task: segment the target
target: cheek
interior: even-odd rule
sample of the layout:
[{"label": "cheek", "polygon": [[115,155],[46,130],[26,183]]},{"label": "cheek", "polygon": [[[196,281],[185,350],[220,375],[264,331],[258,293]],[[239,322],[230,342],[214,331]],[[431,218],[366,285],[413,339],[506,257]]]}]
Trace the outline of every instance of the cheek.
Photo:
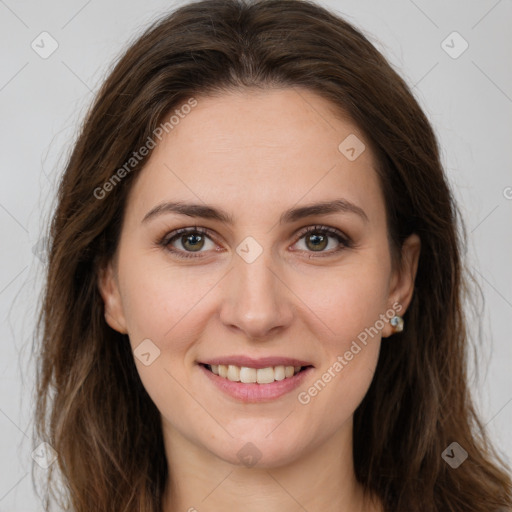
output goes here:
[{"label": "cheek", "polygon": [[311,297],[312,308],[322,320],[323,329],[318,338],[323,353],[322,364],[317,373],[315,380],[309,383],[308,387],[301,388],[297,397],[298,402],[303,406],[311,429],[322,430],[326,436],[334,432],[351,417],[365,396],[372,381],[378,360],[380,349],[382,324],[381,315],[386,312],[385,280],[369,273],[363,279],[359,276],[346,277],[340,285],[332,283],[324,290],[330,301],[326,301],[320,293]]},{"label": "cheek", "polygon": [[[194,269],[174,269],[159,262],[150,265],[151,258],[146,261],[140,260],[140,265],[134,260],[125,263],[124,267],[120,264],[120,273],[126,277],[121,284],[124,309],[128,330],[135,343],[138,339],[153,338],[156,343],[162,346],[168,344],[170,340],[176,340],[180,338],[178,334],[196,324],[200,317],[197,313],[201,306],[201,301],[214,287],[218,279]],[[179,350],[180,346],[175,346],[173,341],[173,350]]]},{"label": "cheek", "polygon": [[348,350],[352,341],[372,327],[382,331],[382,322],[379,322],[380,315],[386,312],[388,299],[388,273],[386,265],[374,263],[362,265],[348,265],[338,269],[332,269],[323,274],[316,273],[314,281],[310,279],[309,283],[314,282],[314,286],[307,286],[308,280],[296,281],[297,296],[306,297],[305,303],[310,310],[310,318],[316,317],[321,327],[324,348],[330,353]]},{"label": "cheek", "polygon": [[[119,274],[124,277],[121,283],[123,303],[129,337],[131,343],[138,372],[144,387],[159,410],[167,418],[172,418],[172,423],[179,426],[185,431],[190,428],[189,421],[190,417],[202,418],[203,411],[187,391],[188,387],[185,383],[188,377],[187,368],[189,349],[199,337],[205,325],[200,320],[206,317],[203,308],[206,301],[202,300],[214,286],[216,281],[205,275],[205,280],[196,274],[157,263],[149,264],[150,257],[146,261],[141,257],[138,261],[136,257],[119,261]],[[146,366],[143,361],[137,354],[150,352],[150,363]],[[146,347],[143,351],[137,349],[140,345]],[[145,340],[150,340],[156,348],[150,344]]]},{"label": "cheek", "polygon": [[299,291],[298,295],[308,297],[307,305],[317,319],[315,329],[323,355],[317,378],[309,388],[301,389],[299,403],[304,404],[315,417],[327,419],[333,429],[351,415],[364,397],[373,378],[379,355],[382,329],[386,318],[388,293],[389,263],[386,259],[386,254],[367,261],[345,266],[315,279],[315,286],[305,295],[306,290]]}]

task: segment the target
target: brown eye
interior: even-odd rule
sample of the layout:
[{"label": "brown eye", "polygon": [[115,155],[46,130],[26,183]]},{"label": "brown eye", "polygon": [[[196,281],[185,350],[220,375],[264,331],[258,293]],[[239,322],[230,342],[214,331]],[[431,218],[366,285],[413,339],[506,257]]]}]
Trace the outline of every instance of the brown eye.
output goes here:
[{"label": "brown eye", "polygon": [[328,243],[328,236],[321,234],[308,234],[305,238],[307,247],[315,251],[320,250],[324,250]]},{"label": "brown eye", "polygon": [[[207,234],[207,229],[195,227],[193,228],[183,228],[170,233],[161,240],[160,245],[178,257],[187,258],[201,257],[202,253],[207,252],[202,250],[206,247],[206,249],[215,249],[215,244]],[[208,240],[211,244],[211,247],[207,247]],[[192,253],[198,253],[197,256]]]},{"label": "brown eye", "polygon": [[[304,239],[304,244],[305,248],[298,248],[302,251],[312,253],[319,253],[320,256],[327,256],[336,253],[345,248],[348,248],[352,246],[351,240],[340,231],[337,229],[326,226],[312,226],[302,231],[299,235],[298,243]],[[330,240],[336,240],[333,242]]]},{"label": "brown eye", "polygon": [[204,236],[200,234],[190,233],[191,234],[182,235],[180,239],[182,246],[188,250],[194,251],[199,251],[204,245]]}]

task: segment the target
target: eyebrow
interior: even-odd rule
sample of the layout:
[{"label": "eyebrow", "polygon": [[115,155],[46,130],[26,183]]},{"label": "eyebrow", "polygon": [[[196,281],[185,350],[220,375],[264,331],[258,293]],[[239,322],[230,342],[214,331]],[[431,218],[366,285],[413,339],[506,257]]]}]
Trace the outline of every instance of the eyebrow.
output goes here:
[{"label": "eyebrow", "polygon": [[[235,222],[232,216],[224,210],[205,204],[195,204],[179,202],[166,202],[158,205],[151,209],[143,218],[142,223],[144,223],[151,219],[164,214],[173,213],[193,217],[215,220],[231,225]],[[351,202],[345,199],[338,199],[336,200],[316,203],[290,209],[284,212],[280,217],[279,224],[296,222],[301,219],[315,215],[325,215],[335,213],[352,213],[357,215],[367,223],[369,219],[363,209]]]}]

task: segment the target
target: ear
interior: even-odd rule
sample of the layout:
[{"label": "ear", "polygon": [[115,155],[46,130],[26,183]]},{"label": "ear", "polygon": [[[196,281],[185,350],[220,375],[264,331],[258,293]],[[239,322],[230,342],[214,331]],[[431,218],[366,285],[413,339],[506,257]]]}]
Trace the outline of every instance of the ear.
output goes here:
[{"label": "ear", "polygon": [[[393,272],[390,286],[389,299],[390,303],[388,307],[395,310],[398,315],[403,316],[412,300],[421,247],[421,241],[418,235],[413,232],[404,242],[401,249],[402,261],[401,267]],[[393,327],[387,322],[382,332],[382,337],[387,337],[393,334]],[[393,307],[397,302],[402,308]]]},{"label": "ear", "polygon": [[126,323],[117,280],[112,262],[109,262],[107,266],[103,267],[99,272],[98,287],[104,303],[105,320],[111,328],[123,334],[127,334]]}]

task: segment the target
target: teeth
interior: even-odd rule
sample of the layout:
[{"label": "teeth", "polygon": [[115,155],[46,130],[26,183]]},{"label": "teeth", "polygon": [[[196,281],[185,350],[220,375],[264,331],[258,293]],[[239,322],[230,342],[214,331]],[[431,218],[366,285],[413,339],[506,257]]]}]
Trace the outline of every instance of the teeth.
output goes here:
[{"label": "teeth", "polygon": [[240,367],[233,365],[210,365],[211,371],[215,374],[234,382],[266,384],[292,377],[301,370],[301,366],[285,366],[283,365],[258,369],[247,367]]},{"label": "teeth", "polygon": [[244,383],[255,383],[257,380],[257,372],[259,371],[253,368],[245,367],[241,367],[240,370],[240,381]]},{"label": "teeth", "polygon": [[283,380],[285,377],[285,367],[281,365],[282,366],[278,366],[274,367],[274,379],[278,381]]},{"label": "teeth", "polygon": [[271,367],[266,367],[268,368],[258,369],[257,372],[257,382],[260,384],[264,384],[274,382],[275,378],[275,376],[274,378],[275,373],[274,369]]}]

